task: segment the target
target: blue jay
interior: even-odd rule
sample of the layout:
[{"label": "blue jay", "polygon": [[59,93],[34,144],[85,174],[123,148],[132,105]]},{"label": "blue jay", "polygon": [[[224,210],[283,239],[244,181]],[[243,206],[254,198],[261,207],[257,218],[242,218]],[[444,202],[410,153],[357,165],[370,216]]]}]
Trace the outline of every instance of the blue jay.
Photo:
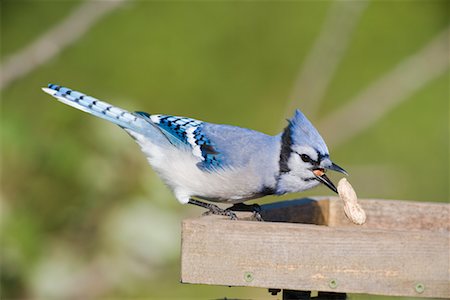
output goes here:
[{"label": "blue jay", "polygon": [[172,191],[179,202],[183,204],[188,203],[207,208],[211,213],[225,215],[235,218],[233,211],[222,209],[209,202],[218,202],[234,204],[268,195],[277,195],[303,191],[314,187],[321,183],[337,193],[336,187],[325,174],[326,170],[333,170],[347,175],[346,171],[331,161],[326,144],[316,129],[300,110],[296,110],[292,119],[288,120],[288,125],[283,132],[275,136],[271,136],[252,130],[233,126],[208,123],[185,117],[137,112],[132,113],[71,89],[53,84],[42,90],[51,95],[61,102],[116,124],[124,129],[138,143],[151,166]]}]

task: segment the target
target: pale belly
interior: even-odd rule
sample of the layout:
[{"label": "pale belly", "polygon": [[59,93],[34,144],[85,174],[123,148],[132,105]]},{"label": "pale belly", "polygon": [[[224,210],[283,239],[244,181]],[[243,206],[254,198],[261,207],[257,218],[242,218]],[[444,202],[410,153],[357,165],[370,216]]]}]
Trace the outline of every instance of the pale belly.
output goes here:
[{"label": "pale belly", "polygon": [[191,197],[195,197],[217,202],[223,202],[236,203],[262,196],[260,191],[263,189],[264,185],[261,174],[249,166],[244,166],[240,168],[232,168],[218,169],[210,171],[204,171],[197,167],[197,163],[201,162],[201,159],[195,156],[188,149],[185,151],[171,147],[162,149],[158,146],[153,144],[142,136],[138,134],[134,134],[136,140],[147,157],[150,164],[162,179],[173,191],[178,201],[184,204],[188,202]]}]

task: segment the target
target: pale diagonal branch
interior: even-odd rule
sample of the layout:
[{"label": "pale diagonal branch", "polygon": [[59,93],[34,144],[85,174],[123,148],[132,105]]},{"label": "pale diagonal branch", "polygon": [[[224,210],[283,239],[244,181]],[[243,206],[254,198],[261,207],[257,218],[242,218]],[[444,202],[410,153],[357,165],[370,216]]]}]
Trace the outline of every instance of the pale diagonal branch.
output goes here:
[{"label": "pale diagonal branch", "polygon": [[292,92],[289,98],[289,104],[287,110],[287,114],[291,114],[298,104],[301,98],[303,99],[301,107],[303,112],[313,118],[317,111],[330,82],[332,79],[348,47],[353,32],[361,16],[368,5],[368,1],[336,1],[331,6],[319,35],[308,55],[298,75]]},{"label": "pale diagonal branch", "polygon": [[343,143],[369,127],[375,123],[387,113],[418,91],[431,81],[445,73],[449,67],[449,40],[450,26],[437,35],[432,41],[419,51],[402,61],[390,72],[374,83],[344,106],[332,113],[321,121],[318,126],[321,132],[333,132],[333,134],[327,136],[327,144],[332,147]]},{"label": "pale diagonal branch", "polygon": [[24,76],[39,66],[45,63],[59,53],[66,47],[78,40],[84,34],[98,21],[104,16],[122,4],[125,0],[110,0],[108,1],[87,1],[82,4],[60,23],[52,28],[28,46],[7,58],[5,62],[1,65],[0,90],[5,88],[14,81]]}]

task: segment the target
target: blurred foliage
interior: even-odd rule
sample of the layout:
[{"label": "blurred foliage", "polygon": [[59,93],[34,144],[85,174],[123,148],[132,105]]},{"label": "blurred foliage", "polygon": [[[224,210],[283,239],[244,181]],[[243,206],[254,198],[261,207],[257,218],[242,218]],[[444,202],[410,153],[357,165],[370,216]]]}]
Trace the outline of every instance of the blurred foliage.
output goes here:
[{"label": "blurred foliage", "polygon": [[[179,223],[182,217],[200,215],[200,209],[180,205],[148,166],[145,158],[131,139],[119,128],[59,104],[39,90],[49,82],[65,85],[128,109],[188,116],[211,122],[233,124],[275,134],[279,132],[296,76],[320,31],[331,1],[244,2],[232,1],[186,2],[130,1],[101,20],[76,42],[50,61],[1,91],[2,111],[0,123],[2,168],[1,187],[1,299],[35,298],[62,299],[81,292],[75,289],[83,287],[83,297],[143,297],[151,299],[174,299],[234,297],[261,299],[275,299],[261,289],[179,285]],[[448,201],[448,138],[448,71],[387,114],[377,123],[350,141],[331,151],[333,159],[352,173],[351,179],[360,196],[425,201]],[[353,35],[352,40],[320,106],[319,118],[342,106],[408,56],[415,53],[449,24],[449,1],[372,1],[364,13]],[[2,0],[1,5],[1,61],[27,45],[71,13],[82,1],[26,1]],[[330,193],[321,187],[310,192],[282,198]],[[351,299],[389,299],[354,294]],[[258,202],[280,200],[274,196]],[[322,132],[325,140],[332,132]]]}]

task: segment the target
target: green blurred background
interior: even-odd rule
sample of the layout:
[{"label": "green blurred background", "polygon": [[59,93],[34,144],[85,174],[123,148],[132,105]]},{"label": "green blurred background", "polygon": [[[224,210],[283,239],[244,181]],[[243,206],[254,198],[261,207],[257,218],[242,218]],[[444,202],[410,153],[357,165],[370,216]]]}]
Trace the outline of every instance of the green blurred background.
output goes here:
[{"label": "green blurred background", "polygon": [[[211,299],[236,297],[248,299],[277,299],[263,289],[184,285],[179,283],[180,222],[183,218],[201,215],[202,209],[180,205],[151,169],[132,139],[115,126],[58,103],[39,89],[49,83],[62,84],[128,109],[188,116],[212,122],[238,125],[277,135],[296,106],[301,108],[319,128],[325,140],[330,140],[331,157],[351,174],[350,179],[360,197],[442,202],[448,201],[449,134],[448,119],[448,47],[449,1],[345,1],[254,1],[122,1],[117,7],[110,1],[31,1],[1,0],[1,158],[1,299],[120,299],[133,297],[151,299]],[[379,91],[338,126],[328,122],[336,111],[350,111],[367,92],[378,87]],[[71,25],[55,39],[47,39],[42,52],[22,52],[35,42],[44,39],[65,22]],[[88,14],[109,6],[110,10],[88,26],[82,34],[72,36],[69,30],[87,23]],[[330,195],[329,189],[319,187],[310,192],[286,197],[294,198],[306,195]],[[440,42],[439,55],[422,54],[437,38]],[[351,295],[350,299],[391,299],[387,297]],[[386,88],[379,84],[390,80],[397,69],[401,75]],[[401,72],[403,63],[410,63],[413,72]],[[371,119],[374,108],[383,108],[380,116]],[[341,137],[350,127],[356,131],[347,137]],[[25,66],[25,71],[15,77],[11,74]],[[261,203],[280,200],[273,197],[256,202]],[[318,89],[320,95],[310,95],[309,90]],[[402,82],[409,76],[415,77],[409,84]]]}]

